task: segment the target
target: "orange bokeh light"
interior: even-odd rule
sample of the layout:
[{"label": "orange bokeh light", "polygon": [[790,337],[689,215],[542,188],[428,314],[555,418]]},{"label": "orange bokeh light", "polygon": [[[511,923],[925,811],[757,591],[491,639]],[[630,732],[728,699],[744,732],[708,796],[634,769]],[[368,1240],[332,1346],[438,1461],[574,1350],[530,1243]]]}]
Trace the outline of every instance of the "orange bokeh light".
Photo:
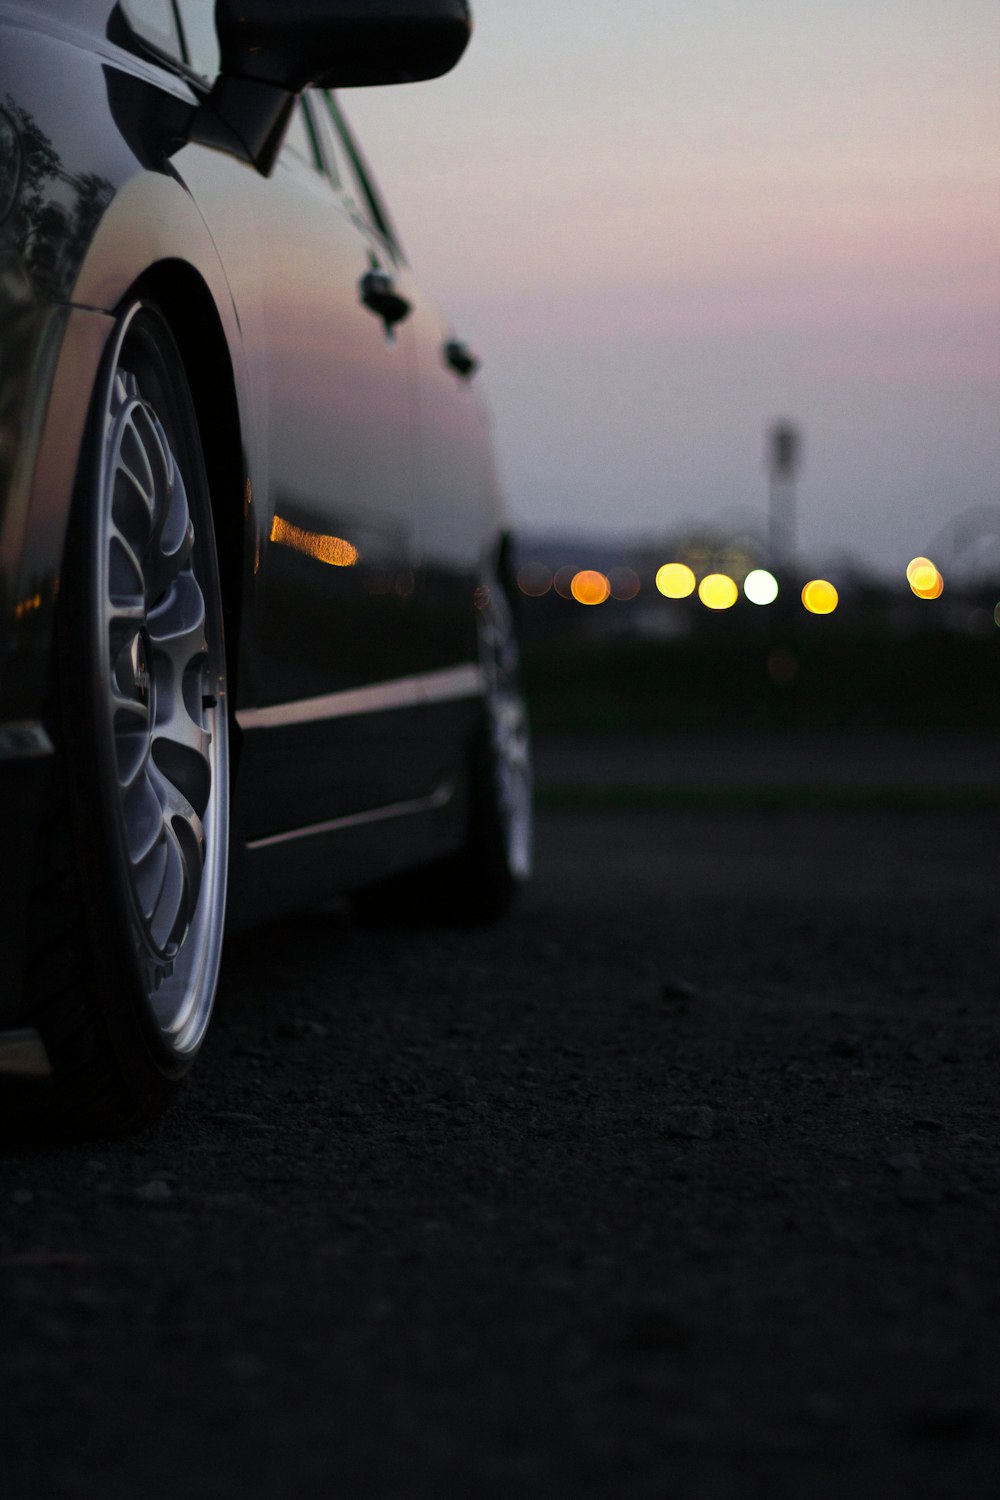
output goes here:
[{"label": "orange bokeh light", "polygon": [[640,580],[632,568],[622,566],[612,569],[608,576],[612,597],[617,600],[626,601],[635,598],[640,590]]},{"label": "orange bokeh light", "polygon": [[558,569],[553,576],[552,587],[559,596],[565,599],[572,598],[571,585],[578,569],[568,566],[563,566]]},{"label": "orange bokeh light", "polygon": [[610,583],[606,575],[596,570],[581,570],[574,575],[570,585],[572,596],[579,603],[590,606],[602,605],[609,597],[611,592]]},{"label": "orange bokeh light", "polygon": [[909,575],[909,582],[912,592],[918,597],[924,599],[935,599],[941,596],[944,586],[942,577],[934,565],[921,565],[913,570]]},{"label": "orange bokeh light", "polygon": [[924,556],[918,556],[911,559],[906,569],[906,577],[912,592],[918,597],[924,599],[935,599],[941,596],[944,587],[942,575],[932,560]]},{"label": "orange bokeh light", "polygon": [[521,592],[529,597],[542,597],[552,588],[552,575],[550,570],[543,564],[539,562],[528,562],[519,569],[517,576],[517,583]]}]

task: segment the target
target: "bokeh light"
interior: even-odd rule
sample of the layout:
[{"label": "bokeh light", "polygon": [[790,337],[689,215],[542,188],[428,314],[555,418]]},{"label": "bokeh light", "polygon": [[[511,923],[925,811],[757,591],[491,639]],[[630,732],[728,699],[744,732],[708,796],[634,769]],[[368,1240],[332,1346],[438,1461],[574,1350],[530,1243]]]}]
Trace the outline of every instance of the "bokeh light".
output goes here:
[{"label": "bokeh light", "polygon": [[818,615],[831,614],[838,607],[839,597],[836,588],[828,580],[816,579],[810,581],[803,587],[801,595],[802,603],[808,612]]},{"label": "bokeh light", "polygon": [[609,581],[606,575],[596,570],[581,570],[575,574],[571,582],[572,597],[579,603],[590,606],[602,605],[610,596],[611,590]]},{"label": "bokeh light", "polygon": [[770,604],[778,597],[778,584],[773,574],[764,569],[755,569],[748,573],[744,581],[743,590],[746,597],[753,604],[763,606]]},{"label": "bokeh light", "polygon": [[941,574],[933,562],[925,557],[912,559],[907,568],[907,578],[912,592],[918,597],[924,599],[935,599],[941,596],[944,586]]},{"label": "bokeh light", "polygon": [[911,584],[911,589],[917,597],[930,600],[940,597],[944,588],[943,577],[938,573],[929,576],[925,570],[918,570]]},{"label": "bokeh light", "polygon": [[912,575],[917,569],[926,567],[936,571],[935,566],[929,558],[922,556],[916,556],[909,561],[906,570],[907,582],[912,582]]},{"label": "bokeh light", "polygon": [[539,562],[528,562],[519,569],[517,575],[517,583],[521,592],[529,597],[542,597],[552,588],[552,575],[550,570],[543,564]]},{"label": "bokeh light", "polygon": [[657,571],[655,580],[657,589],[667,598],[676,599],[686,598],[694,592],[696,584],[695,574],[685,563],[672,562],[663,565]]},{"label": "bokeh light", "polygon": [[726,574],[715,573],[704,576],[698,587],[698,597],[707,608],[715,610],[724,610],[733,606],[737,600],[739,591],[734,580]]},{"label": "bokeh light", "polygon": [[613,568],[608,575],[612,598],[623,601],[631,600],[640,592],[640,580],[633,569],[624,566]]},{"label": "bokeh light", "polygon": [[553,576],[552,587],[559,596],[567,600],[572,597],[572,582],[578,570],[570,566],[563,566],[558,569]]}]

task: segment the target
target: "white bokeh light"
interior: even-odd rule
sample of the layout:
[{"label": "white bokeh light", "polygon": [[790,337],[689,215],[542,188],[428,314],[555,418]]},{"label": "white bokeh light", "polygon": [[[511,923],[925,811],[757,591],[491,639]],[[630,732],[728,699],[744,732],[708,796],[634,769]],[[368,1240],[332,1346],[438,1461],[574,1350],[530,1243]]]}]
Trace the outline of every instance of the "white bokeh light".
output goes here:
[{"label": "white bokeh light", "polygon": [[749,573],[744,581],[743,590],[746,598],[754,604],[763,606],[774,602],[778,594],[778,585],[776,579],[769,571],[762,569],[755,569]]}]

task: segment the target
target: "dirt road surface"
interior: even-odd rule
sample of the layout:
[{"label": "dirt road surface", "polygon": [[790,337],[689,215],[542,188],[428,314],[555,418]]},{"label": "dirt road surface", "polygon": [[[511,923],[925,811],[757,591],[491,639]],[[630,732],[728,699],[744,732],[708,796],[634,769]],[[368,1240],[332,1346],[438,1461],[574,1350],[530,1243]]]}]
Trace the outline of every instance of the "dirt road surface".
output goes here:
[{"label": "dirt road surface", "polygon": [[1000,1494],[1000,959],[996,814],[959,811],[783,811],[550,812],[542,816],[539,877],[520,914],[497,931],[412,933],[363,929],[344,912],[309,914],[239,939],[230,950],[216,1028],[180,1105],[153,1131],[130,1141],[0,1153],[0,1481],[8,1497],[434,1497],[647,1497],[651,1500],[994,1497]]}]

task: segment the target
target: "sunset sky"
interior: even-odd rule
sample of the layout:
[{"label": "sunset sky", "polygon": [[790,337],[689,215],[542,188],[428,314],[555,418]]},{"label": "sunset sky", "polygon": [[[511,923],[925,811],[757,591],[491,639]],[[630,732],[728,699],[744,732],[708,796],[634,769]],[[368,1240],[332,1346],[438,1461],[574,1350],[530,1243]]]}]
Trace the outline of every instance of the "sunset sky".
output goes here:
[{"label": "sunset sky", "polygon": [[468,55],[451,77],[418,87],[344,93],[343,101],[371,159],[417,273],[483,360],[483,381],[495,415],[501,473],[516,521],[525,529],[658,536],[686,521],[762,521],[766,499],[762,432],[775,416],[800,422],[807,446],[800,498],[800,552],[817,560],[846,552],[882,572],[927,549],[954,515],[1000,499],[1000,0],[699,0],[634,0],[620,7],[592,0],[474,0],[477,31]]}]

